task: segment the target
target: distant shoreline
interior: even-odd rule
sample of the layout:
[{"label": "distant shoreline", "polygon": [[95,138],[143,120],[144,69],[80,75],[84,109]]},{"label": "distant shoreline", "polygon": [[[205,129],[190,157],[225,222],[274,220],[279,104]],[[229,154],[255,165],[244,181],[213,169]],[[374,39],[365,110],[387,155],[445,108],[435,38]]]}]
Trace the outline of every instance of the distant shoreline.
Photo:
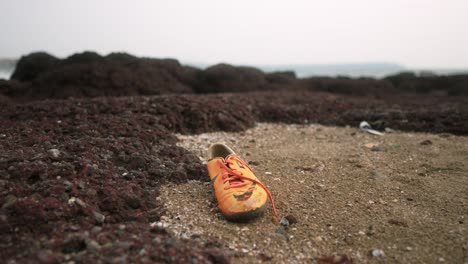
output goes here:
[{"label": "distant shoreline", "polygon": [[[328,64],[266,64],[238,65],[229,63],[230,65],[252,67],[259,69],[266,73],[282,71],[290,71],[294,72],[298,78],[317,77],[338,77],[361,78],[372,78],[381,79],[386,77],[404,72],[411,72],[419,76],[432,76],[468,74],[468,69],[444,69],[418,68],[409,68],[397,63],[376,62],[370,63],[350,63]],[[0,79],[9,79],[14,70],[19,59],[15,58],[0,58]],[[202,69],[205,69],[216,64],[182,62],[182,64]]]}]

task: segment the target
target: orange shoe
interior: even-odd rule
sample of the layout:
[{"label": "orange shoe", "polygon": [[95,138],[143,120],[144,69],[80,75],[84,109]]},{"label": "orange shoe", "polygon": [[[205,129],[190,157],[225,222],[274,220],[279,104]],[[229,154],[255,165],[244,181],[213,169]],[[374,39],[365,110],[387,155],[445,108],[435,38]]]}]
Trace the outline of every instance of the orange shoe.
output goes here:
[{"label": "orange shoe", "polygon": [[207,165],[210,178],[214,188],[219,207],[222,213],[228,220],[235,221],[247,221],[261,215],[266,209],[266,204],[268,198],[271,202],[275,216],[277,213],[272,196],[268,188],[259,181],[245,161],[235,154],[234,150],[223,144],[213,144],[209,149],[209,160]]}]

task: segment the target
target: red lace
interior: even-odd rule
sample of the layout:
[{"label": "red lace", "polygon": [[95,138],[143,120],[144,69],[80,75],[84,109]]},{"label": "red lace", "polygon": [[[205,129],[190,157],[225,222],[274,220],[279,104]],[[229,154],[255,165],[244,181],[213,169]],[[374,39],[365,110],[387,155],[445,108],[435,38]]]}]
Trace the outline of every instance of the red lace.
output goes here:
[{"label": "red lace", "polygon": [[[273,210],[276,217],[277,215],[277,210],[271,193],[267,187],[263,184],[257,180],[248,177],[243,175],[244,174],[236,169],[231,168],[228,166],[234,164],[232,161],[228,160],[223,163],[220,159],[218,162],[222,171],[221,175],[224,183],[228,182],[230,184],[224,189],[226,190],[232,188],[237,188],[245,186],[249,183],[245,181],[255,182],[258,185],[263,189],[264,189],[272,205]],[[242,164],[242,166],[246,167],[251,170],[252,170],[243,160],[235,156],[230,156],[238,162]]]}]

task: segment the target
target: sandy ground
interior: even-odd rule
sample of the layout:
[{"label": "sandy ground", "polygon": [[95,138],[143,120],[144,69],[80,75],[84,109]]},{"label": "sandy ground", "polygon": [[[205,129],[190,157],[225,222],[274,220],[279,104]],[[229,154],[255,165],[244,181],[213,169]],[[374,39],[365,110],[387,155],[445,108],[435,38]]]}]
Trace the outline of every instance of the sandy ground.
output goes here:
[{"label": "sandy ground", "polygon": [[210,184],[206,182],[193,181],[180,185],[171,184],[162,187],[160,199],[165,203],[167,211],[158,224],[164,226],[178,237],[202,239],[215,238],[227,251],[235,263],[248,263],[269,260],[274,263],[313,263],[319,261],[321,256],[342,256],[342,260],[351,259],[356,263],[468,263],[468,138],[446,134],[436,134],[393,132],[381,137],[365,133],[353,128],[326,127],[319,125],[287,125],[262,123],[247,131],[238,133],[208,133],[190,136],[179,135],[180,145],[195,153],[202,159],[206,156],[207,147],[214,142],[223,142],[228,144],[250,163],[255,173],[272,190],[281,217],[287,216],[296,218],[297,222],[285,227],[272,222],[272,210],[255,221],[245,224],[231,223],[224,220],[218,209]]}]

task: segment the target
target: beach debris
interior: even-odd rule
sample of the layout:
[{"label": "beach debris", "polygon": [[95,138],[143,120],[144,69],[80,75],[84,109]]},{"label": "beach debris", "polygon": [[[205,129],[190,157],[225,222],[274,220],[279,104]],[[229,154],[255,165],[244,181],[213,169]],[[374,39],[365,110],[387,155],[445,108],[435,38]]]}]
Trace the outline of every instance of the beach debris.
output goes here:
[{"label": "beach debris", "polygon": [[359,127],[361,130],[371,134],[376,135],[382,136],[385,134],[383,133],[378,131],[372,128],[370,124],[368,122],[364,121],[362,121],[359,126]]}]

